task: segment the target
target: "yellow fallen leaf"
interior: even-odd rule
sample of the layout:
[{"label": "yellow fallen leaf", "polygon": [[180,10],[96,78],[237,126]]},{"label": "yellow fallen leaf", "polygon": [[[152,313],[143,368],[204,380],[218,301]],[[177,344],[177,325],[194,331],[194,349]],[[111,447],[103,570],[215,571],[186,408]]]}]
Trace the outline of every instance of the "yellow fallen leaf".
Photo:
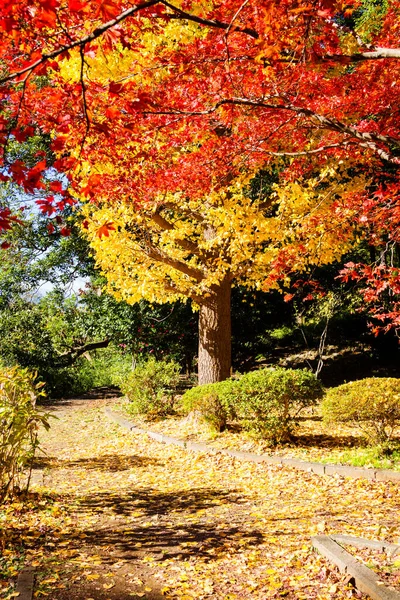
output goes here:
[{"label": "yellow fallen leaf", "polygon": [[115,586],[115,583],[113,582],[109,584],[103,584],[103,588],[107,590],[110,589]]},{"label": "yellow fallen leaf", "polygon": [[95,580],[100,578],[100,576],[99,574],[91,573],[89,574],[87,574],[86,577],[89,581]]},{"label": "yellow fallen leaf", "polygon": [[41,581],[40,583],[44,585],[45,584],[55,583],[58,579],[60,577],[56,576]]}]

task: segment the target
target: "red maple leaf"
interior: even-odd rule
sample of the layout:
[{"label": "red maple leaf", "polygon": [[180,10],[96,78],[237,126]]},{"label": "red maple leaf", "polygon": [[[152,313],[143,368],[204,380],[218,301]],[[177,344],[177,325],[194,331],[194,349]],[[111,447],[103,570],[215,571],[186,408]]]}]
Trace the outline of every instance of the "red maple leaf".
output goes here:
[{"label": "red maple leaf", "polygon": [[55,192],[61,192],[63,191],[63,187],[61,182],[57,180],[56,181],[52,181],[50,184],[50,189]]},{"label": "red maple leaf", "polygon": [[115,228],[112,222],[108,222],[104,224],[97,230],[96,235],[100,238],[104,235],[105,237],[109,237],[109,231],[111,230],[115,230]]},{"label": "red maple leaf", "polygon": [[101,15],[101,17],[107,21],[110,20],[119,14],[120,10],[120,3],[115,0],[104,0],[98,3],[98,7],[97,11],[95,15],[96,17]]},{"label": "red maple leaf", "polygon": [[54,197],[48,197],[50,198],[37,200],[36,203],[43,214],[50,216],[56,212],[56,210],[52,203],[54,201]]},{"label": "red maple leaf", "polygon": [[0,230],[7,230],[11,229],[12,222],[13,223],[23,224],[22,223],[22,221],[12,214],[10,209],[8,208],[0,208]]}]

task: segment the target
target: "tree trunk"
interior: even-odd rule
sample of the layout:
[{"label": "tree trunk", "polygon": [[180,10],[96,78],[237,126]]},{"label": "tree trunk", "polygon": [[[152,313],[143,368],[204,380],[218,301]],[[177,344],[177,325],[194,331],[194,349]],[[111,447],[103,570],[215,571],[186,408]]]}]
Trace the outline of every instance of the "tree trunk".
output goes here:
[{"label": "tree trunk", "polygon": [[212,383],[225,380],[230,376],[231,372],[231,283],[229,279],[225,279],[219,286],[215,286],[211,296],[205,299],[204,303],[200,305],[199,324],[199,345],[198,368],[198,381],[199,385],[208,383]]}]

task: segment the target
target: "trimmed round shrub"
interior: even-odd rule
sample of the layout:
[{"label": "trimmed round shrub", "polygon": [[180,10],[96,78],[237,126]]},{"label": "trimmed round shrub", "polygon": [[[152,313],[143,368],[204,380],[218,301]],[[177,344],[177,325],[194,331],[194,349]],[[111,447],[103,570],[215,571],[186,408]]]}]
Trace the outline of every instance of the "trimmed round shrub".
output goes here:
[{"label": "trimmed round shrub", "polygon": [[180,377],[180,365],[172,361],[157,361],[153,356],[147,361],[136,366],[135,370],[129,374],[125,380],[121,385],[121,392],[129,399],[128,411],[133,415],[141,414],[150,419],[154,419],[166,416],[174,412],[175,393]]},{"label": "trimmed round shrub", "polygon": [[290,439],[296,418],[301,410],[307,407],[315,405],[317,401],[323,397],[323,389],[321,384],[314,374],[307,370],[296,370],[280,368],[270,368],[247,373],[241,377],[236,386],[236,408],[237,414],[245,429],[258,436],[269,440],[272,445]]},{"label": "trimmed round shrub", "polygon": [[400,425],[400,379],[394,378],[366,378],[366,379],[350,382],[328,390],[322,405],[323,416],[326,423],[334,422],[345,423],[350,423],[358,428],[367,438],[371,444],[384,444],[392,438],[394,429]]},{"label": "trimmed round shrub", "polygon": [[210,384],[206,384],[198,386],[186,391],[182,397],[181,401],[182,409],[186,415],[194,411],[198,412],[211,429],[215,431],[221,431],[225,428],[227,420],[235,417],[234,406],[235,395],[234,393],[236,381],[230,379],[223,381]]}]

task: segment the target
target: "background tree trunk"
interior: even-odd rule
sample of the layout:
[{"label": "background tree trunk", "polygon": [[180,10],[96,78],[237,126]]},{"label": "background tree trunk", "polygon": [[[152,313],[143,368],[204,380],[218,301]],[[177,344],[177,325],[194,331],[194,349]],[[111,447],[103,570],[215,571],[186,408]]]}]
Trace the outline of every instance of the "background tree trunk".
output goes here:
[{"label": "background tree trunk", "polygon": [[227,277],[219,286],[215,286],[211,296],[205,299],[204,303],[200,306],[199,323],[199,344],[198,367],[198,381],[199,385],[220,381],[224,380],[230,376],[231,368],[231,282]]}]

